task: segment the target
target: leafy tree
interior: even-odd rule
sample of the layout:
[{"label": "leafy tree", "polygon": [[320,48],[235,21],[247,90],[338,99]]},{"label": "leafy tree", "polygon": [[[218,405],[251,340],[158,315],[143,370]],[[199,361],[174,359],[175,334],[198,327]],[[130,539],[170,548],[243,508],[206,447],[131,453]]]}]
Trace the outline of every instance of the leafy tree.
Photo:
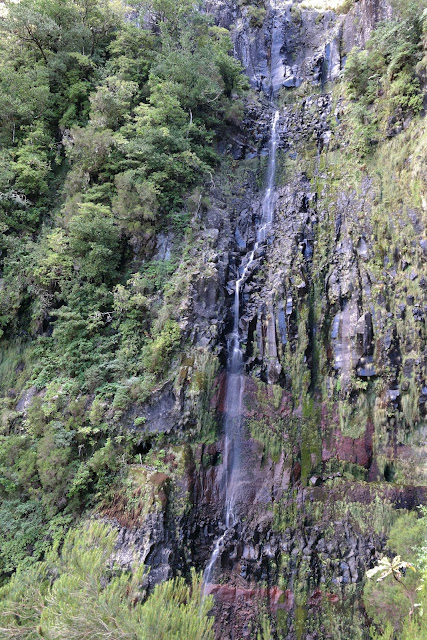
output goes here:
[{"label": "leafy tree", "polygon": [[70,218],[67,225],[69,233],[69,246],[71,254],[78,262],[77,267],[80,277],[98,283],[114,279],[116,271],[120,258],[118,229],[110,209],[104,205],[87,202],[77,205],[78,212]]},{"label": "leafy tree", "polygon": [[47,64],[49,52],[58,48],[61,37],[61,28],[57,23],[49,14],[49,4],[41,0],[37,1],[31,0],[23,0],[22,2],[16,3],[10,2],[6,3],[7,11],[6,18],[4,22],[7,30],[16,37],[18,43],[26,45],[32,50],[37,60],[41,59]]},{"label": "leafy tree", "polygon": [[48,70],[43,66],[39,65],[28,66],[24,64],[17,69],[14,60],[8,60],[7,58],[10,52],[2,52],[7,57],[0,67],[0,80],[2,88],[0,96],[0,133],[3,144],[14,146],[21,136],[20,127],[25,125],[29,126],[36,121],[40,122],[50,105],[53,96],[50,91]]},{"label": "leafy tree", "polygon": [[142,0],[139,4],[141,15],[148,16],[149,23],[153,29],[161,28],[162,30],[176,35],[183,21],[188,20],[188,16],[192,16],[199,3],[199,0],[180,0],[179,4],[171,0]]},{"label": "leafy tree", "polygon": [[30,128],[23,142],[16,153],[16,160],[12,168],[16,172],[15,187],[18,191],[23,192],[29,199],[42,198],[48,192],[48,178],[50,170],[49,154],[50,138],[42,125],[38,124]]},{"label": "leafy tree", "polygon": [[73,258],[69,249],[69,241],[63,229],[55,228],[47,233],[35,249],[34,264],[31,270],[31,276],[39,291],[43,288],[52,291],[56,288],[61,281],[70,279],[73,271]]},{"label": "leafy tree", "polygon": [[72,164],[72,168],[68,173],[65,185],[66,194],[70,196],[87,189],[88,185],[96,178],[110,155],[114,142],[111,129],[99,129],[91,124],[86,127],[73,129],[70,131],[70,137],[64,141],[67,148],[67,157]]},{"label": "leafy tree", "polygon": [[98,128],[107,127],[115,130],[123,121],[130,111],[132,99],[138,88],[137,82],[122,79],[118,76],[109,76],[98,89],[90,98],[92,110],[91,117],[92,125]]},{"label": "leafy tree", "polygon": [[[107,64],[112,73],[118,75],[125,80],[136,82],[141,90],[148,80],[150,70],[160,46],[158,40],[154,34],[146,30],[140,28],[131,23],[127,23],[122,26],[109,46],[109,52],[111,57]],[[140,95],[141,99],[144,97],[141,91]]]},{"label": "leafy tree", "polygon": [[112,201],[113,211],[123,229],[130,234],[142,231],[148,240],[154,229],[153,223],[156,219],[158,208],[157,196],[159,189],[151,182],[143,178],[138,170],[129,170],[115,175],[115,185],[117,194]]},{"label": "leafy tree", "polygon": [[423,96],[418,72],[422,35],[422,21],[420,12],[404,9],[403,5],[409,7],[409,3],[402,3],[403,19],[396,19],[381,23],[373,33],[364,51],[354,50],[349,54],[345,70],[345,76],[347,83],[347,96],[353,101],[348,114],[349,127],[356,130],[351,142],[356,152],[365,156],[382,137],[394,135],[395,131],[403,128],[403,120],[419,113],[423,105]]},{"label": "leafy tree", "polygon": [[82,285],[75,285],[67,294],[67,303],[55,312],[57,318],[53,332],[53,341],[47,341],[50,347],[42,354],[41,350],[45,348],[46,340],[39,340],[40,351],[36,356],[41,359],[40,365],[45,357],[54,367],[51,375],[54,375],[55,368],[64,371],[73,377],[78,377],[83,383],[86,370],[92,366],[102,367],[105,362],[105,370],[100,372],[100,379],[108,375],[108,371],[114,367],[114,346],[117,339],[109,330],[112,301],[112,295],[105,286],[100,286],[94,283],[86,283]]}]

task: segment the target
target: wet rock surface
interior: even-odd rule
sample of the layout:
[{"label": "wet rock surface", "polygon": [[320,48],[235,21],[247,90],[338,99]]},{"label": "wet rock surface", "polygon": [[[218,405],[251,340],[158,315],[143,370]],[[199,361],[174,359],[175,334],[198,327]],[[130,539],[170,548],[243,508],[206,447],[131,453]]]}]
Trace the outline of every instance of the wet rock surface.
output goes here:
[{"label": "wet rock surface", "polygon": [[[209,205],[199,214],[204,258],[191,275],[191,284],[181,318],[191,351],[211,354],[219,364],[209,391],[208,407],[221,430],[225,407],[227,337],[232,329],[232,307],[235,282],[242,275],[255,242],[255,228],[261,217],[271,111],[268,95],[280,89],[278,172],[274,197],[275,215],[272,233],[259,247],[242,286],[239,327],[245,363],[243,463],[238,478],[237,522],[225,535],[209,592],[214,596],[216,638],[254,638],[256,623],[263,611],[272,612],[278,638],[322,638],[320,629],[302,635],[298,620],[346,602],[350,618],[360,616],[360,586],[365,573],[385,547],[387,525],[400,509],[413,509],[427,498],[425,467],[425,418],[427,409],[425,319],[426,240],[418,238],[411,250],[395,246],[393,263],[378,263],[373,216],[381,191],[376,177],[363,169],[358,189],[345,185],[335,155],[340,150],[339,122],[342,106],[329,89],[344,67],[346,55],[354,45],[363,46],[377,22],[390,16],[390,6],[381,0],[360,0],[346,16],[308,10],[286,1],[268,7],[262,27],[251,26],[247,8],[226,0],[204,3],[220,26],[232,26],[236,55],[242,60],[253,88],[264,92],[246,100],[245,115],[234,140],[219,143],[225,166],[209,189]],[[193,446],[180,480],[186,506],[178,513],[172,496],[135,529],[120,525],[118,560],[127,564],[133,547],[150,569],[151,584],[194,566],[204,569],[217,539],[224,533],[224,437],[215,439]],[[160,391],[139,414],[129,416],[130,426],[137,416],[146,418],[141,430],[149,434],[189,432],[199,422],[201,409],[192,382],[203,366],[192,356],[181,364],[180,380]],[[416,234],[421,214],[420,210],[387,212],[396,228],[406,214]]]}]

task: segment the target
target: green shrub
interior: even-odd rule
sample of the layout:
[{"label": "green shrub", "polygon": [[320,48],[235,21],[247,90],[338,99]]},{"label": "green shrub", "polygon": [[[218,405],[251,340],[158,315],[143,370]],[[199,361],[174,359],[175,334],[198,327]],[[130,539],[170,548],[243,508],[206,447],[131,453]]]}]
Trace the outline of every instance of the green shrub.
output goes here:
[{"label": "green shrub", "polygon": [[158,374],[164,374],[174,352],[177,348],[181,339],[181,332],[178,324],[172,320],[168,320],[159,334],[147,348],[144,358],[146,367],[150,372]]},{"label": "green shrub", "polygon": [[379,582],[373,579],[367,581],[364,588],[363,597],[367,612],[376,627],[372,632],[374,638],[377,631],[381,633],[378,638],[396,638],[409,637],[415,640],[423,640],[422,632],[419,636],[417,630],[421,631],[423,626],[420,614],[422,607],[415,608],[412,619],[408,618],[408,614],[414,602],[425,601],[425,596],[423,582],[426,572],[427,564],[425,560],[425,552],[427,540],[427,518],[424,512],[419,519],[415,512],[405,514],[398,518],[390,531],[387,546],[392,556],[402,558],[403,561],[410,562],[415,565],[416,571],[407,571],[398,579],[390,576]]},{"label": "green shrub", "polygon": [[250,19],[250,24],[252,28],[262,28],[266,14],[266,10],[264,7],[250,6],[248,8],[248,15]]},{"label": "green shrub", "polygon": [[99,521],[70,531],[67,535],[60,553],[52,553],[46,563],[38,563],[29,569],[18,571],[0,591],[0,628],[3,639],[34,640],[41,637],[51,640],[80,640],[84,638],[142,640],[182,640],[213,640],[213,619],[207,615],[212,605],[212,597],[203,598],[200,577],[193,571],[191,584],[187,585],[183,578],[177,578],[156,586],[152,594],[147,598],[142,586],[144,580],[145,568],[134,563],[131,571],[112,570],[110,562],[117,539],[117,532]]}]

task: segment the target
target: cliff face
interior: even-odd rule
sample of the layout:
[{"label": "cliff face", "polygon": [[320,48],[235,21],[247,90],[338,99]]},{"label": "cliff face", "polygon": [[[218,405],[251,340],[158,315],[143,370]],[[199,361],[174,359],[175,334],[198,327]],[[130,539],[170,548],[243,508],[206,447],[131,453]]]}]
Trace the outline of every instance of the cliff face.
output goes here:
[{"label": "cliff face", "polygon": [[[198,229],[192,251],[193,267],[185,275],[188,287],[181,301],[181,325],[189,345],[174,381],[158,392],[140,414],[145,418],[144,433],[178,433],[172,454],[180,465],[151,481],[156,498],[154,511],[133,527],[122,525],[118,557],[126,563],[133,543],[150,566],[153,582],[194,566],[205,568],[216,540],[224,531],[224,440],[220,435],[225,408],[227,334],[231,331],[234,284],[248,260],[264,198],[266,160],[273,109],[279,109],[275,212],[271,236],[259,249],[243,284],[239,326],[244,355],[243,439],[236,524],[226,531],[210,590],[215,596],[217,638],[254,638],[255,621],[265,610],[273,614],[275,631],[283,638],[360,638],[368,638],[361,605],[361,584],[366,570],[382,550],[398,509],[413,509],[426,498],[425,450],[426,380],[426,255],[425,222],[427,197],[425,168],[414,159],[426,149],[418,121],[399,123],[377,147],[373,159],[365,163],[348,153],[349,125],[345,118],[346,106],[336,86],[352,46],[363,47],[378,22],[392,16],[387,2],[361,0],[345,15],[316,11],[285,2],[270,3],[261,24],[253,26],[247,8],[222,0],[204,5],[220,26],[232,27],[236,54],[242,61],[253,89],[233,138],[219,144],[224,161],[194,219]],[[197,425],[199,445],[179,444]]]}]

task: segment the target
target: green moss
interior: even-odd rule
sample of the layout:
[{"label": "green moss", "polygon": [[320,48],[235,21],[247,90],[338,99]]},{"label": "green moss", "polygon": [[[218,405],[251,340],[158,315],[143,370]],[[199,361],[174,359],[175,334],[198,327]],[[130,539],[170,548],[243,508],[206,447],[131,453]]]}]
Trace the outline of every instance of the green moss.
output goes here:
[{"label": "green moss", "polygon": [[[332,491],[333,499],[325,501],[314,501],[306,507],[306,511],[313,525],[323,522],[332,522],[346,519],[355,531],[365,534],[373,532],[377,535],[382,536],[388,533],[400,514],[399,510],[395,509],[393,503],[385,497],[380,489],[375,489],[368,485],[371,490],[371,498],[360,502],[345,496],[346,488],[350,492],[356,488],[354,481],[350,487],[345,482],[341,492]],[[334,533],[334,528],[325,530],[333,539]]]},{"label": "green moss", "polygon": [[305,634],[307,618],[307,608],[305,604],[297,604],[295,608],[295,632],[297,640],[303,640]]},{"label": "green moss", "polygon": [[303,407],[303,412],[301,430],[301,478],[303,483],[307,484],[310,475],[320,468],[322,460],[322,441],[320,433],[320,410],[315,405],[313,398],[307,397],[304,402]]},{"label": "green moss", "polygon": [[368,420],[370,416],[370,402],[368,397],[365,393],[361,392],[357,397],[356,401],[351,404],[347,398],[339,402],[339,410],[340,428],[344,436],[348,436],[354,439],[357,439],[363,436],[366,431]]},{"label": "green moss", "polygon": [[287,529],[295,526],[299,519],[299,514],[297,504],[297,490],[290,490],[287,496],[286,496],[279,501],[274,503],[273,508],[273,517],[272,530],[279,532],[283,532]]},{"label": "green moss", "polygon": [[213,354],[206,350],[197,350],[194,355],[194,359],[190,369],[186,372],[190,382],[189,393],[196,407],[195,414],[197,419],[196,432],[195,437],[199,440],[206,442],[214,442],[217,436],[218,425],[215,412],[215,408],[212,405],[212,399],[216,390],[216,378],[219,368],[219,361]]},{"label": "green moss", "polygon": [[[276,620],[277,630],[280,635],[279,637],[286,637],[289,629],[289,613],[284,609],[278,609],[276,616]],[[279,602],[280,604],[280,599]]]}]

